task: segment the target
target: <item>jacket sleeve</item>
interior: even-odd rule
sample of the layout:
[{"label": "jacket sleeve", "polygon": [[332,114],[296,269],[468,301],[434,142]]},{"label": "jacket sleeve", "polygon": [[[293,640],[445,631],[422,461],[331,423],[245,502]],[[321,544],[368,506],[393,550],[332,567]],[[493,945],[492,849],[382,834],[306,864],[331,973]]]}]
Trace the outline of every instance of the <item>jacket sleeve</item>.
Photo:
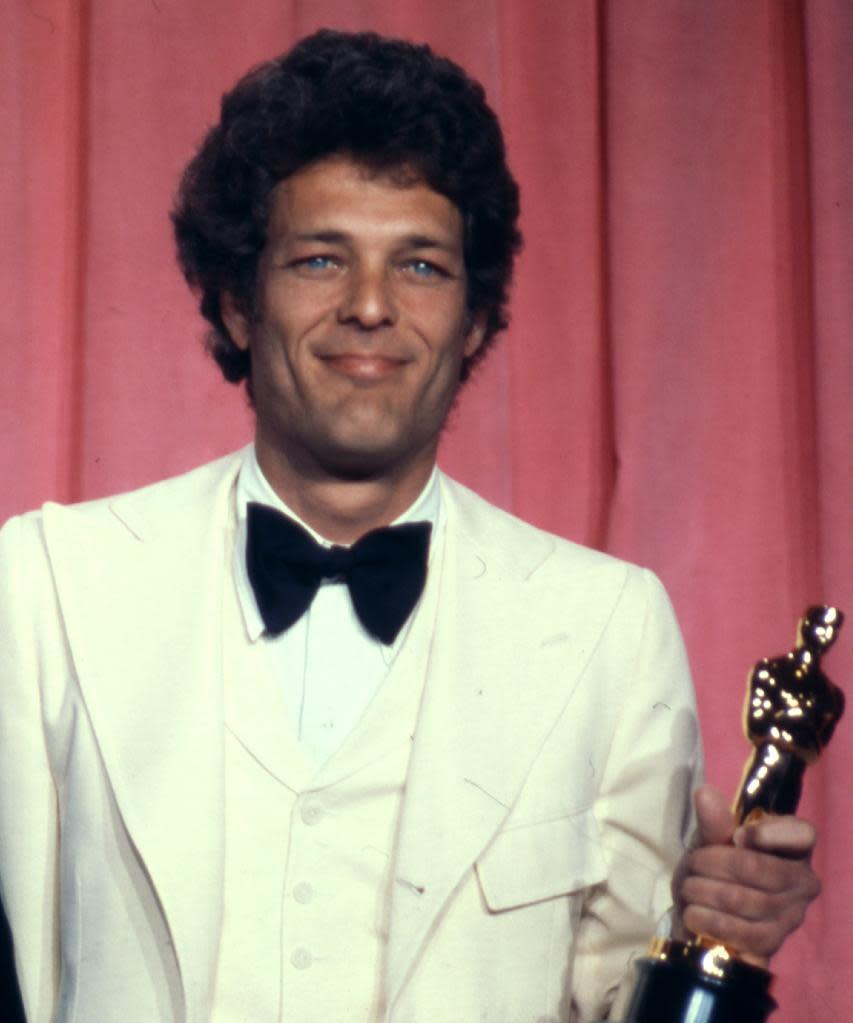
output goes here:
[{"label": "jacket sleeve", "polygon": [[620,1019],[633,979],[633,959],[642,954],[656,932],[668,933],[672,875],[693,830],[692,793],[702,779],[701,743],[690,674],[680,633],[667,595],[656,577],[648,571],[634,571],[627,598],[628,613],[615,613],[613,625],[625,630],[621,652],[617,646],[612,675],[600,682],[604,718],[615,705],[611,737],[595,808],[607,870],[606,880],[588,892],[579,924],[572,992],[573,1020]]},{"label": "jacket sleeve", "polygon": [[66,657],[50,570],[42,540],[40,516],[33,514],[10,520],[0,532],[0,780],[0,895],[12,930],[18,976],[28,1021],[46,1021],[52,1017],[58,980],[58,898],[57,861],[59,828],[56,793],[46,738],[42,697],[44,679]]}]

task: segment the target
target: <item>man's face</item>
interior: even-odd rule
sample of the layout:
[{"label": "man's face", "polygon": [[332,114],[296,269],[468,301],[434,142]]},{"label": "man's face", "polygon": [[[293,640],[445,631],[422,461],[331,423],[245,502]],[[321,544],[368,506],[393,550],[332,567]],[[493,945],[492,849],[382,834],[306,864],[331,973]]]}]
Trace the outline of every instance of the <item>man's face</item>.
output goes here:
[{"label": "man's face", "polygon": [[403,184],[387,175],[378,175],[341,155],[305,167],[280,184],[273,195],[266,246],[259,266],[258,316],[251,322],[236,311],[226,295],[225,320],[237,344],[250,349],[259,450],[266,447],[301,476],[348,478],[403,475],[433,462],[439,434],[458,386],[462,358],[472,355],[483,339],[482,323],[467,316],[462,217],[454,204],[421,182]]}]

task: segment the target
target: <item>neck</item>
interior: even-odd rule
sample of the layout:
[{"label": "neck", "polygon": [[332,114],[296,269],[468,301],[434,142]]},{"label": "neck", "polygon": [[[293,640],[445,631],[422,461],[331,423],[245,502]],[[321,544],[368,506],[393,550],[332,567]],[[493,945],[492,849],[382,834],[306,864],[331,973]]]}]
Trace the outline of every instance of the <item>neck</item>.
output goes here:
[{"label": "neck", "polygon": [[425,487],[434,466],[434,455],[402,470],[369,478],[347,479],[319,473],[308,476],[295,472],[290,464],[258,439],[256,443],[256,453],[261,470],[277,495],[305,522],[324,538],[334,543],[351,544],[371,530],[390,524],[410,507]]}]

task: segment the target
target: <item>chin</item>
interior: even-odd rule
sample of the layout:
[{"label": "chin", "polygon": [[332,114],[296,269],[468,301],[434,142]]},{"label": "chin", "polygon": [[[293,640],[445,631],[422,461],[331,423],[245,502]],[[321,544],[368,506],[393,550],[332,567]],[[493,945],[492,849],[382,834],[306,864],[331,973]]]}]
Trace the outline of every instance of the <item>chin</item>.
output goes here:
[{"label": "chin", "polygon": [[397,475],[401,471],[417,462],[422,453],[406,445],[390,443],[380,444],[374,442],[367,444],[343,444],[327,450],[321,458],[321,463],[328,473],[344,480],[364,481]]}]

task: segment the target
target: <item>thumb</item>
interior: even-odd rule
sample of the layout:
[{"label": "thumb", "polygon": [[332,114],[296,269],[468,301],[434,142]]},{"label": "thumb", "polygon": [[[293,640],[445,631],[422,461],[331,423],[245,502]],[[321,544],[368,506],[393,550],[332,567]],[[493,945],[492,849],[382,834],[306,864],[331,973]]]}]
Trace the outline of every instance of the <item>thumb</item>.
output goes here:
[{"label": "thumb", "polygon": [[727,844],[731,842],[735,826],[733,816],[727,800],[720,790],[706,783],[695,792],[694,799],[699,828],[698,845]]}]

